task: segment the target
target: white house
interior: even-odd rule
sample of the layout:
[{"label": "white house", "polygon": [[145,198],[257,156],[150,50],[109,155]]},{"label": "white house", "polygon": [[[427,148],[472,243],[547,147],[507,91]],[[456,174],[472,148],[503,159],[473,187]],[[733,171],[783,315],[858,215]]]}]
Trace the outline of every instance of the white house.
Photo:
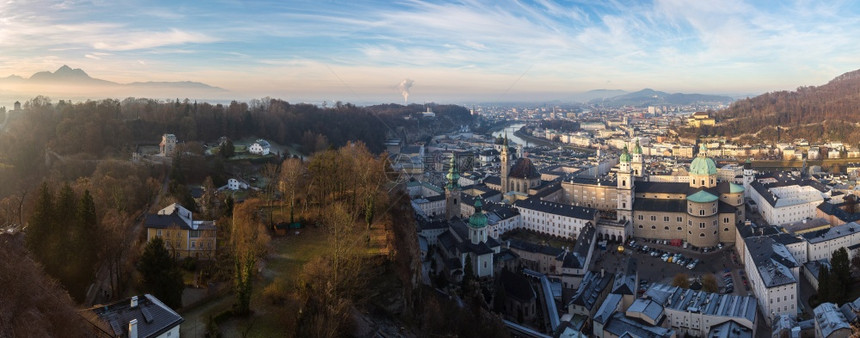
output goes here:
[{"label": "white house", "polygon": [[249,145],[248,151],[252,154],[264,156],[269,155],[271,147],[267,141],[262,139],[257,139],[250,147]]},{"label": "white house", "polygon": [[516,201],[515,205],[519,210],[521,217],[520,225],[522,228],[545,234],[563,237],[577,237],[584,227],[589,223],[594,226],[597,220],[597,213],[596,209],[578,206],[569,205],[547,201],[543,201],[536,198],[530,198],[525,200]]},{"label": "white house", "polygon": [[227,185],[227,189],[234,191],[248,189],[250,185],[246,183],[238,180],[234,178],[230,178]]},{"label": "white house", "polygon": [[817,206],[824,201],[824,192],[806,182],[781,182],[769,179],[770,180],[758,180],[751,183],[751,199],[757,203],[760,213],[769,224],[779,225],[801,221],[805,219],[817,217]]},{"label": "white house", "polygon": [[857,249],[860,248],[860,224],[853,222],[821,230],[801,234],[808,244],[808,261],[824,259],[830,260],[834,251],[844,246],[849,253],[849,260],[853,258],[857,253]]},{"label": "white house", "polygon": [[743,239],[746,247],[744,261],[747,268],[750,285],[756,296],[763,313],[765,321],[770,325],[774,319],[783,314],[796,317],[798,309],[798,297],[799,265],[790,251],[781,243],[768,236],[756,236]]}]

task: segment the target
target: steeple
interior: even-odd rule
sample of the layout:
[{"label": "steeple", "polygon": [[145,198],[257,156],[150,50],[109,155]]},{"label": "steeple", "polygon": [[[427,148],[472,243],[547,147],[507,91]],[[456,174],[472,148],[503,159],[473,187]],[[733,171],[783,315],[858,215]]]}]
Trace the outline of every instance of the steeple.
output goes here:
[{"label": "steeple", "polygon": [[508,142],[507,133],[505,132],[504,142],[500,154],[500,170],[501,192],[503,195],[509,191],[508,175],[510,168],[508,161],[509,158],[508,153]]},{"label": "steeple", "polygon": [[446,176],[448,183],[445,188],[446,206],[446,218],[449,219],[459,216],[461,212],[459,203],[460,199],[459,173],[457,167],[455,154],[452,154],[449,171]]},{"label": "steeple", "polygon": [[450,190],[450,189],[459,188],[458,182],[460,177],[458,171],[456,161],[456,157],[453,153],[450,162],[448,174],[446,176],[448,183],[446,188]]}]

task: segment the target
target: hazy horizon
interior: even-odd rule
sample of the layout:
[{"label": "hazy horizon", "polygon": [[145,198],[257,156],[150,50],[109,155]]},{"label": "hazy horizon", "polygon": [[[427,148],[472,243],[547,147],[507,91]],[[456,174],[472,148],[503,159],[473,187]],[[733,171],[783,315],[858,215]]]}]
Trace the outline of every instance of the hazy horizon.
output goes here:
[{"label": "hazy horizon", "polygon": [[[298,102],[404,103],[400,83],[411,79],[409,103],[437,102],[444,103],[516,101],[572,101],[575,94],[597,89],[618,89],[630,92],[651,88],[659,91],[744,96],[825,83],[834,77],[858,68],[860,6],[856,3],[757,3],[734,1],[713,3],[675,0],[587,3],[538,0],[524,2],[424,1],[390,2],[234,1],[177,4],[173,2],[28,1],[0,3],[0,78],[14,74],[26,78],[39,71],[54,71],[63,65],[85,70],[91,77],[121,83],[153,81],[196,81],[228,90],[218,100],[272,97]],[[111,97],[110,93],[93,92],[80,97],[98,98]],[[180,91],[162,98],[188,97]],[[13,90],[6,89],[0,103],[5,102]],[[58,100],[65,97],[43,93]],[[24,100],[41,93],[31,92]]]}]

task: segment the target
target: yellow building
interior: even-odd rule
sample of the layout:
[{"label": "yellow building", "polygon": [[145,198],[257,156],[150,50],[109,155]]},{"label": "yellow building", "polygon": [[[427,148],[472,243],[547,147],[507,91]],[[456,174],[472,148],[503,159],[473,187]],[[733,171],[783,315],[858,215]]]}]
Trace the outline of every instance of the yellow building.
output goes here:
[{"label": "yellow building", "polygon": [[144,223],[147,233],[147,242],[155,237],[160,237],[164,240],[166,248],[178,259],[189,257],[204,259],[214,259],[216,251],[216,227],[214,221],[206,221],[194,220],[192,212],[178,204],[174,203],[160,210],[155,214],[147,215]]},{"label": "yellow building", "polygon": [[697,112],[693,114],[688,119],[688,124],[693,127],[710,126],[715,125],[715,119],[709,116],[708,112]]}]

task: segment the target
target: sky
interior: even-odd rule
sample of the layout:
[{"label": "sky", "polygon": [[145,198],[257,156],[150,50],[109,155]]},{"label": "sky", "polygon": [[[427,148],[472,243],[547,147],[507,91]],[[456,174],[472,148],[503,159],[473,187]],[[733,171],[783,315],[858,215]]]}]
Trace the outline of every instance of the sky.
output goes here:
[{"label": "sky", "polygon": [[92,77],[123,83],[138,81],[197,81],[227,89],[235,98],[277,97],[295,101],[403,102],[401,82],[412,79],[409,102],[445,102],[567,99],[574,93],[597,89],[619,89],[631,91],[647,88],[675,92],[745,95],[823,84],[839,74],[860,68],[860,2],[699,0],[609,1],[418,1],[325,1],[216,1],[102,0],[92,1],[0,0],[0,78],[13,74],[28,77],[37,71],[54,70],[64,65],[85,70]]}]

